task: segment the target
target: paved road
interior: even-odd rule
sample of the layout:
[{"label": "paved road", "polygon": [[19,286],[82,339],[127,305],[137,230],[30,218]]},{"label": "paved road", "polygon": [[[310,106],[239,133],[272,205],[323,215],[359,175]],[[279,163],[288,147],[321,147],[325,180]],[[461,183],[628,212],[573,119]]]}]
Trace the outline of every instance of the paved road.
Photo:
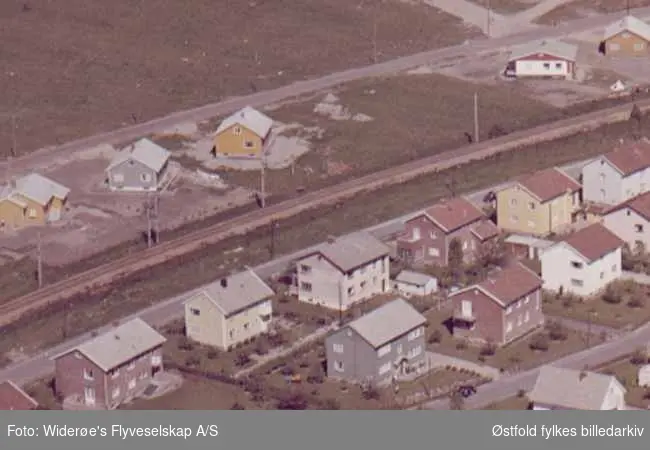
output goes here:
[{"label": "paved road", "polygon": [[[296,96],[334,87],[342,83],[369,77],[391,74],[429,63],[449,59],[474,56],[482,52],[498,50],[502,48],[521,44],[531,40],[546,38],[561,38],[570,34],[602,28],[617,18],[622,17],[623,13],[616,13],[572,21],[554,28],[540,28],[496,39],[472,41],[465,44],[420,53],[369,66],[342,71],[319,78],[301,81],[276,89],[259,92],[251,95],[230,98],[223,101],[194,109],[171,114],[162,118],[82,139],[58,147],[46,148],[11,161],[12,173],[24,172],[47,165],[61,156],[105,144],[116,144],[150,134],[163,132],[180,123],[189,122],[199,122],[217,116],[229,113],[247,105],[258,107],[282,101]],[[650,7],[633,10],[634,14],[641,17],[650,15]],[[7,172],[7,162],[0,163],[0,181]]]},{"label": "paved road", "polygon": [[[580,370],[586,367],[593,367],[623,356],[647,345],[650,340],[650,322],[638,329],[616,339],[578,353],[571,354],[552,363],[551,366]],[[480,409],[494,402],[516,395],[520,390],[529,391],[534,385],[539,369],[532,369],[480,386],[475,395],[466,400],[466,408]],[[423,409],[448,409],[449,405],[447,400],[436,400],[425,405]]]}]

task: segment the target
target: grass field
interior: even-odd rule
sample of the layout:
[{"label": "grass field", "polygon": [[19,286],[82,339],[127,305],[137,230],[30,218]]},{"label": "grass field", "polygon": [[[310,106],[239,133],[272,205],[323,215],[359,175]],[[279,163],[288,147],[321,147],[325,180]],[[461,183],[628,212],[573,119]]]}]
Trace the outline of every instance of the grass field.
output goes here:
[{"label": "grass field", "polygon": [[[393,0],[365,0],[359,3],[340,0],[285,0],[236,3],[195,0],[189,3],[172,0],[89,2],[81,0],[30,2],[7,0],[0,2],[0,39],[3,43],[1,54],[0,93],[3,103],[0,113],[0,140],[11,143],[11,115],[15,116],[17,154],[153,118],[182,109],[199,106],[233,95],[250,93],[286,84],[292,81],[372,63],[375,57],[380,61],[433,48],[460,43],[479,32],[470,30],[459,20],[430,7]],[[0,158],[10,154],[10,145],[0,149]]]},{"label": "grass field", "polygon": [[[580,11],[588,12],[607,13],[612,13],[625,11],[627,6],[628,1],[618,0],[575,0],[568,3],[561,5],[533,21],[534,23],[542,25],[551,25],[554,23],[559,23],[582,18],[585,14],[580,14]],[[650,0],[629,0],[629,5],[630,9],[650,6]]]},{"label": "grass field", "polygon": [[626,395],[626,403],[637,408],[647,409],[650,405],[650,388],[638,386],[638,372],[641,366],[633,363],[629,360],[621,361],[602,367],[599,372],[615,375],[628,391]]},{"label": "grass field", "polygon": [[510,397],[501,401],[489,404],[489,405],[482,409],[487,410],[528,410],[530,405],[529,399],[525,396],[520,397],[516,396],[514,397]]},{"label": "grass field", "polygon": [[[539,145],[479,161],[431,176],[425,176],[400,186],[361,195],[347,201],[344,208],[330,207],[308,212],[279,223],[275,241],[276,255],[292,252],[324,240],[330,235],[353,231],[426,206],[449,194],[448,185],[453,182],[458,194],[482,189],[530,171],[603,153],[616,144],[621,137],[629,135],[636,126],[630,123],[621,123],[603,127],[597,131]],[[60,304],[3,329],[0,335],[0,355],[20,345],[28,353],[60,342],[64,337],[78,334],[215,279],[231,270],[260,263],[269,259],[270,236],[266,228],[241,237],[231,239],[137,274],[110,287],[71,299],[67,310]],[[643,124],[645,133],[650,129],[650,124],[646,120]],[[236,253],[228,251],[240,247],[245,250]]]},{"label": "grass field", "polygon": [[530,8],[535,5],[529,2],[518,0],[471,0],[472,2],[477,4],[486,8],[490,6],[490,9],[496,13],[506,15],[510,15]]},{"label": "grass field", "polygon": [[567,4],[561,5],[545,14],[535,19],[533,23],[541,25],[552,25],[554,24],[572,20],[580,19],[582,16],[578,11],[573,3],[569,3]]}]

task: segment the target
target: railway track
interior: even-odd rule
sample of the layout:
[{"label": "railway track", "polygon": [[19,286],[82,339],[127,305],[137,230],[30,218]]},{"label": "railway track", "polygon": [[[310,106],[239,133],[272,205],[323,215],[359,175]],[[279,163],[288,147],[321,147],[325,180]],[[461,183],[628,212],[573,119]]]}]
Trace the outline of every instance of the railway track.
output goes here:
[{"label": "railway track", "polygon": [[484,142],[470,145],[371,174],[260,209],[190,233],[150,248],[88,270],[33,292],[0,305],[0,327],[8,325],[28,313],[95,288],[108,285],[131,274],[160,264],[198,249],[205,245],[213,244],[237,235],[241,235],[277,220],[285,219],[311,209],[335,204],[360,193],[402,183],[422,175],[428,174],[535,143],[555,139],[610,123],[627,119],[634,103],[643,111],[650,109],[650,98],[609,108],[558,121]]}]

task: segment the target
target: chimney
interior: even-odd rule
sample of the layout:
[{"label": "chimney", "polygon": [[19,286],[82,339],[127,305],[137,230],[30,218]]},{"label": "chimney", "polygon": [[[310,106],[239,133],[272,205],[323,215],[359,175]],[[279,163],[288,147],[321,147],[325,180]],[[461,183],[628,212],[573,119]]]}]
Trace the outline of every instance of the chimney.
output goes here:
[{"label": "chimney", "polygon": [[221,287],[223,288],[227,288],[228,285],[227,278],[222,278],[220,281]]}]

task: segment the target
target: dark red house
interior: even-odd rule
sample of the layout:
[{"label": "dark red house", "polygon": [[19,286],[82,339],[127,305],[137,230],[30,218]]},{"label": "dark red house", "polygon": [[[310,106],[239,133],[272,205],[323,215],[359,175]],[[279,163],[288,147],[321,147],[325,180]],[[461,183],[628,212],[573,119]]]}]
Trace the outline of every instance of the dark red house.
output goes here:
[{"label": "dark red house", "polygon": [[0,410],[33,410],[38,408],[38,403],[21,388],[12,381],[5,381],[0,384]]}]

